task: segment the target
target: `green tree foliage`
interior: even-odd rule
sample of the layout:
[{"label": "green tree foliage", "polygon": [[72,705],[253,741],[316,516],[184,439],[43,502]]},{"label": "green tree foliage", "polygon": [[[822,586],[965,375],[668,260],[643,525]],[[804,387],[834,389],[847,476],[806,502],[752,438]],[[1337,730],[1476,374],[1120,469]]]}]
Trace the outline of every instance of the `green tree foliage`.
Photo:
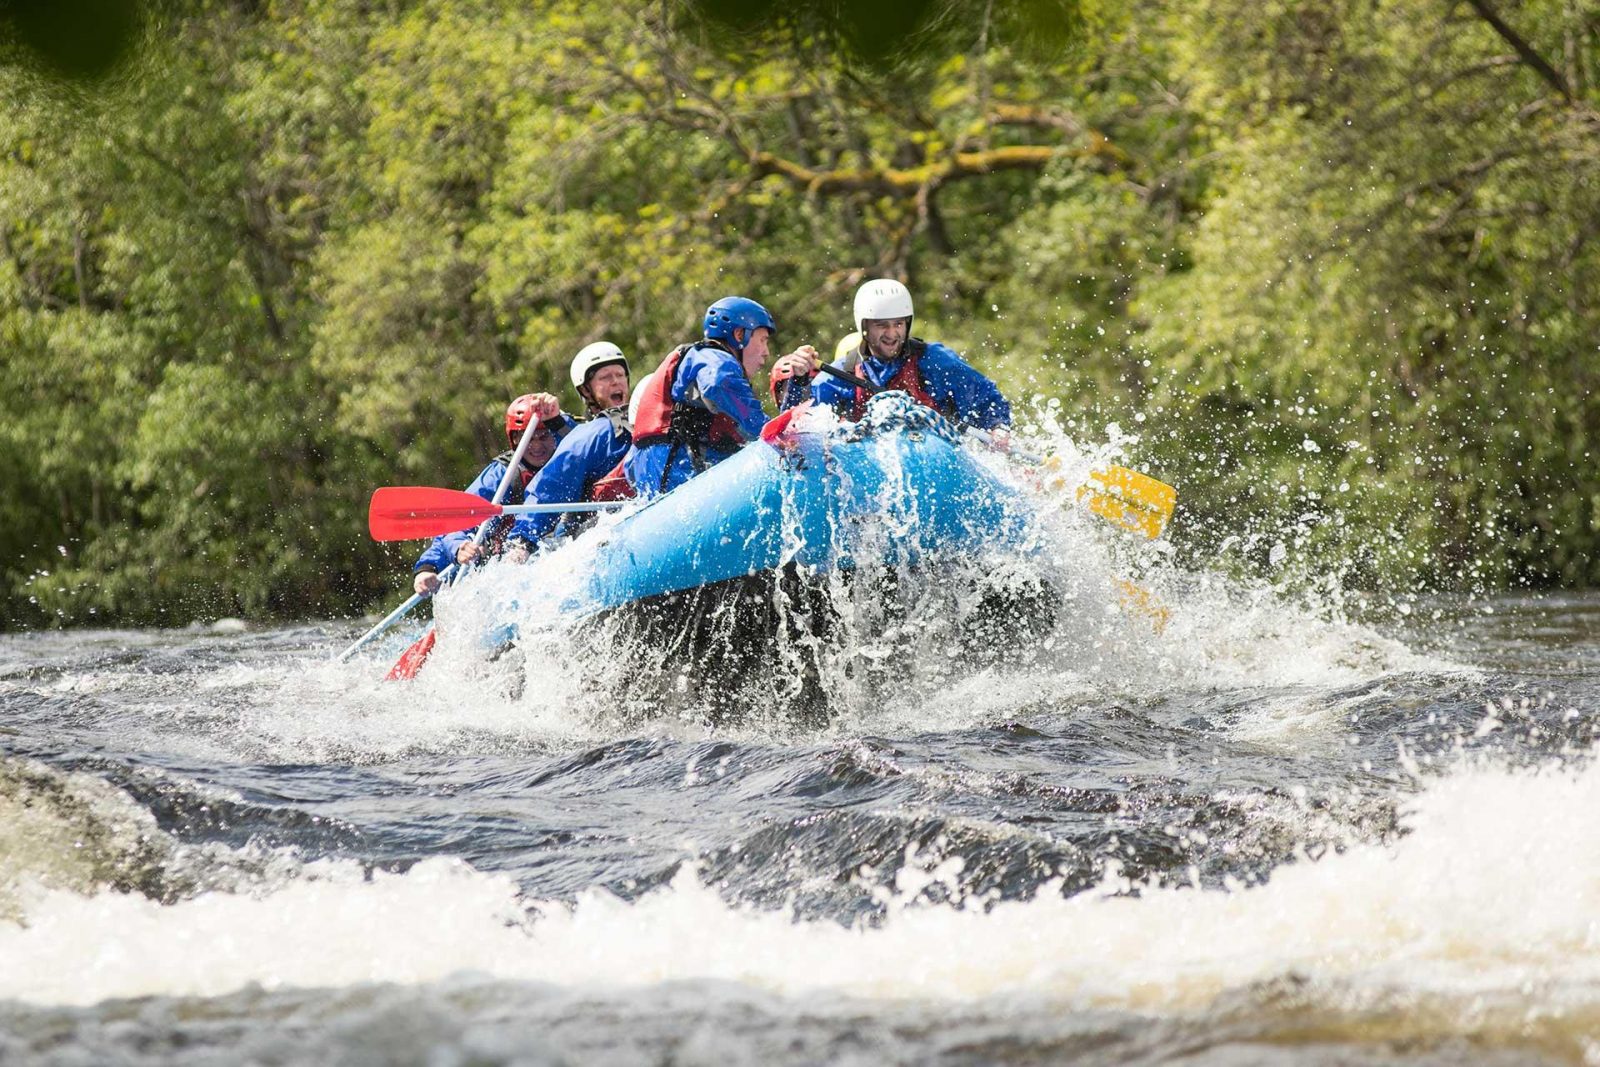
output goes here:
[{"label": "green tree foliage", "polygon": [[1133,0],[1121,4],[958,0],[926,5],[518,4],[495,0],[217,2],[141,18],[151,49],[101,89],[51,87],[29,63],[0,69],[10,106],[0,118],[0,459],[13,474],[0,498],[0,581],[11,595],[0,622],[169,621],[233,612],[290,616],[365,608],[401,585],[411,547],[374,547],[364,539],[365,497],[382,483],[461,484],[500,443],[499,410],[517,392],[562,389],[569,353],[600,336],[619,341],[645,367],[693,331],[706,302],[737,290],[775,310],[782,342],[832,348],[861,279],[904,276],[919,298],[919,332],[957,343],[1019,399],[1051,397],[1074,436],[1101,441],[1111,422],[1140,435],[1130,457],[1181,487],[1180,545],[1195,558],[1283,576],[1280,543],[1308,576],[1339,569],[1360,585],[1595,581],[1600,485],[1592,470],[1600,133],[1594,85],[1596,8],[1564,0],[1398,0],[1391,4]]},{"label": "green tree foliage", "polygon": [[[1246,480],[1281,484],[1287,467],[1311,466],[1292,507],[1358,519],[1352,551],[1383,552],[1420,572],[1467,580],[1488,566],[1498,578],[1587,584],[1600,576],[1592,553],[1597,514],[1589,444],[1600,424],[1593,396],[1597,320],[1592,294],[1600,264],[1592,239],[1600,210],[1600,115],[1594,110],[1595,11],[1558,3],[1528,3],[1498,11],[1486,2],[1246,6],[1224,1],[1188,8],[1179,27],[1191,109],[1227,132],[1217,138],[1218,173],[1190,245],[1195,268],[1150,291],[1150,346],[1209,402],[1226,397],[1236,433],[1264,448],[1272,431],[1285,447],[1270,478],[1259,462],[1212,479],[1218,489],[1236,496]],[[1351,484],[1363,499],[1333,506],[1328,490]]]}]

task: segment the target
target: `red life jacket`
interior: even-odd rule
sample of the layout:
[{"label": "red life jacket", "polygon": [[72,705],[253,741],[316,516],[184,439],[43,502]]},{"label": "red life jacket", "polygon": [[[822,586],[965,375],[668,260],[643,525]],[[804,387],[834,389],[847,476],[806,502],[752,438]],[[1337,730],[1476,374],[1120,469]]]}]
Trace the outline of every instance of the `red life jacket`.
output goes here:
[{"label": "red life jacket", "polygon": [[[626,478],[623,462],[619,461],[616,466],[604,475],[586,485],[582,500],[586,502],[598,502],[630,499],[636,496],[636,492]],[[608,409],[600,415],[611,422],[613,434],[619,438],[626,436],[631,440],[631,427],[628,422],[626,411],[622,409]]]},{"label": "red life jacket", "polygon": [[679,345],[665,359],[651,378],[639,406],[634,423],[633,443],[636,448],[665,443],[687,446],[695,457],[697,469],[703,469],[703,452],[707,447],[725,451],[737,450],[743,443],[737,424],[728,416],[697,405],[673,402],[671,392],[683,356],[690,349],[706,342]]},{"label": "red life jacket", "polygon": [[611,471],[593,483],[584,496],[585,502],[601,502],[631,499],[636,496],[636,492],[625,476],[623,463],[619,462]]},{"label": "red life jacket", "polygon": [[[939,412],[949,418],[954,418],[954,404],[941,405],[928,391],[920,369],[920,360],[926,348],[926,343],[916,338],[909,338],[905,347],[906,355],[900,368],[883,387],[883,391],[896,390],[905,392],[922,405]],[[855,399],[851,418],[858,421],[863,417],[867,403],[872,394],[858,386],[855,390]]]}]

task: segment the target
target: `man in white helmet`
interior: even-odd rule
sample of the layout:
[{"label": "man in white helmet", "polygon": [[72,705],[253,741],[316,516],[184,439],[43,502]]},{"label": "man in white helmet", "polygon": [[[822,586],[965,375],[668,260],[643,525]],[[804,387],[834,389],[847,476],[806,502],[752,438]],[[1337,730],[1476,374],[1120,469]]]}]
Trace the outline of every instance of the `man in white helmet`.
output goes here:
[{"label": "man in white helmet", "polygon": [[[633,441],[628,409],[630,394],[629,366],[621,349],[610,341],[599,341],[583,347],[572,360],[569,370],[573,387],[586,406],[591,418],[567,435],[528,489],[529,503],[564,503],[616,499],[634,495],[618,468]],[[533,547],[564,522],[560,514],[525,515],[512,529],[510,537]],[[584,517],[569,517],[562,528],[569,533],[584,525]]]},{"label": "man in white helmet", "polygon": [[[854,373],[883,389],[901,390],[953,420],[987,430],[1008,428],[1011,420],[1010,405],[997,387],[949,347],[910,336],[914,306],[909,290],[895,279],[874,279],[859,287],[854,302],[854,320],[861,337]],[[808,365],[790,355],[773,367],[774,393],[778,393],[776,382],[784,379],[811,380],[809,394],[816,402],[833,406],[846,418],[860,419],[869,398],[868,391],[830,375],[813,378],[821,363],[814,360]],[[793,381],[783,388],[779,406],[788,409],[804,399],[804,391]]]},{"label": "man in white helmet", "polygon": [[569,372],[575,391],[585,403],[591,416],[615,409],[627,409],[630,393],[630,380],[628,363],[621,349],[614,343],[607,341],[597,341],[582,348],[571,361]]}]

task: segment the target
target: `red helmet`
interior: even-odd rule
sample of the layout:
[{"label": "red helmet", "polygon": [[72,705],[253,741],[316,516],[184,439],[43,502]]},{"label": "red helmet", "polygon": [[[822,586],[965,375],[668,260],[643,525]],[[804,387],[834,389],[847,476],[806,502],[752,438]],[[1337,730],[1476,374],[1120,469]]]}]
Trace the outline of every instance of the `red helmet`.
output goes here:
[{"label": "red helmet", "polygon": [[506,410],[505,425],[509,443],[515,446],[534,417],[535,394],[525,394],[512,401]]}]

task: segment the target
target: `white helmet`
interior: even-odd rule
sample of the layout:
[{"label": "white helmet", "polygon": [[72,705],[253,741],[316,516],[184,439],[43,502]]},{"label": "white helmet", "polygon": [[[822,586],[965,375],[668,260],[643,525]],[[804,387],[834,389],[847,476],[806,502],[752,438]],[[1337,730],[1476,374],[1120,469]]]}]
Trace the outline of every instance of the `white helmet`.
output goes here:
[{"label": "white helmet", "polygon": [[854,319],[857,331],[865,331],[864,323],[869,320],[883,320],[913,317],[912,297],[907,287],[897,280],[884,278],[867,281],[857,291],[854,302]]},{"label": "white helmet", "polygon": [[616,344],[606,341],[597,341],[586,346],[577,353],[570,365],[570,378],[575,389],[580,390],[584,388],[591,373],[600,367],[614,363],[620,363],[626,372],[629,368],[623,352]]},{"label": "white helmet", "polygon": [[644,376],[638,383],[633,390],[629,405],[628,416],[630,427],[637,421],[637,413],[653,379],[655,371]]}]

